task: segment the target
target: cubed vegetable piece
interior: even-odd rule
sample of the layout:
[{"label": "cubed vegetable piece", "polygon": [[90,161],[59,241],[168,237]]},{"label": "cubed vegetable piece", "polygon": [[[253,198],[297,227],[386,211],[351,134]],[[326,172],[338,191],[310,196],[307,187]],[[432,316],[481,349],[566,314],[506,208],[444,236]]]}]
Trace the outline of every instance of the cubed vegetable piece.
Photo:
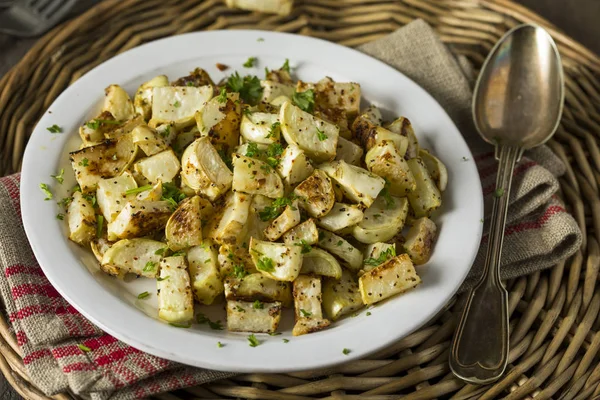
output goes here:
[{"label": "cubed vegetable piece", "polygon": [[321,330],[330,325],[330,321],[323,318],[321,302],[322,301],[321,284],[320,278],[314,277],[307,275],[300,275],[293,283],[293,288],[295,315],[296,322],[293,329],[292,334],[297,336]]},{"label": "cubed vegetable piece", "polygon": [[254,112],[243,116],[241,121],[240,132],[242,136],[246,141],[264,144],[279,143],[280,131],[278,115],[274,114],[258,112]]},{"label": "cubed vegetable piece", "polygon": [[167,248],[166,244],[158,241],[142,238],[135,238],[121,240],[115,243],[108,249],[104,252],[101,263],[102,270],[112,275],[120,276],[129,273],[150,278],[156,277],[159,270],[159,263]]},{"label": "cubed vegetable piece", "polygon": [[267,226],[264,231],[264,236],[269,240],[274,241],[280,238],[283,234],[299,224],[301,219],[299,207],[297,201],[293,201],[291,205],[287,205],[282,213]]},{"label": "cubed vegetable piece", "polygon": [[182,170],[181,174],[182,182],[200,194],[206,196],[209,200],[214,201],[228,191],[231,187],[233,175],[210,142],[209,138],[203,137],[196,140],[185,149],[181,159]]},{"label": "cubed vegetable piece", "polygon": [[293,144],[289,144],[282,153],[279,164],[277,166],[277,171],[282,177],[285,184],[290,187],[308,178],[313,173],[314,169],[305,153],[297,146]]},{"label": "cubed vegetable piece", "polygon": [[320,226],[334,232],[337,232],[343,229],[357,224],[361,222],[364,216],[361,207],[357,205],[338,203],[335,204],[329,213],[323,217],[319,218],[317,222]]},{"label": "cubed vegetable piece", "polygon": [[359,288],[364,305],[369,305],[383,300],[408,290],[417,286],[421,281],[415,270],[412,262],[407,254],[402,254],[393,258],[364,274],[359,279]]},{"label": "cubed vegetable piece", "polygon": [[187,253],[192,289],[195,299],[202,304],[209,305],[213,303],[216,297],[223,293],[224,287],[219,270],[219,266],[216,249],[210,240],[204,240],[200,245],[190,248]]},{"label": "cubed vegetable piece", "polygon": [[343,270],[342,275],[340,279],[325,278],[323,281],[323,299],[322,303],[324,312],[329,319],[335,321],[344,315],[352,313],[363,307],[363,303],[361,297],[357,280],[349,271]]},{"label": "cubed vegetable piece", "polygon": [[387,127],[390,131],[398,134],[406,138],[408,142],[407,145],[405,155],[406,159],[409,159],[417,157],[419,152],[419,145],[411,123],[408,119],[404,117],[400,117],[392,122]]},{"label": "cubed vegetable piece", "polygon": [[319,233],[314,219],[311,218],[293,228],[284,234],[283,237],[284,243],[288,245],[293,245],[297,243],[305,243],[308,245],[312,245],[318,242]]},{"label": "cubed vegetable piece", "polygon": [[385,180],[382,178],[362,168],[349,164],[344,161],[336,161],[329,163],[320,165],[319,169],[325,172],[331,178],[339,184],[343,190],[347,198],[356,203],[369,207],[377,196],[385,186]]},{"label": "cubed vegetable piece", "polygon": [[284,187],[280,177],[270,165],[262,161],[237,154],[234,154],[232,158],[234,167],[232,187],[234,191],[239,191],[251,194],[258,194],[273,198],[283,197],[284,193]]},{"label": "cubed vegetable piece", "polygon": [[280,302],[266,303],[258,301],[253,302],[230,300],[227,303],[227,329],[230,331],[264,333],[272,333],[276,331],[280,322],[282,306]]},{"label": "cubed vegetable piece", "polygon": [[211,142],[215,148],[228,154],[232,152],[234,147],[238,145],[240,134],[241,110],[239,99],[239,93],[231,93],[224,96],[220,95],[213,98],[201,109],[195,115],[197,126],[201,136],[208,136]]},{"label": "cubed vegetable piece", "polygon": [[244,239],[246,230],[248,229],[247,222],[250,205],[252,201],[252,196],[239,192],[230,192],[227,196],[224,204],[216,214],[212,218],[209,223],[209,236],[216,242],[220,244],[234,244],[241,245]]},{"label": "cubed vegetable piece", "polygon": [[168,149],[168,145],[164,138],[159,135],[155,130],[145,125],[137,125],[132,131],[133,143],[139,147],[147,156],[152,156]]},{"label": "cubed vegetable piece", "polygon": [[370,171],[385,179],[389,182],[389,191],[392,195],[399,196],[404,196],[416,189],[416,181],[405,159],[401,156],[396,147],[392,142],[386,141],[382,141],[371,148],[367,153],[365,159],[365,163]]},{"label": "cubed vegetable piece", "polygon": [[142,175],[150,182],[154,184],[159,180],[164,183],[168,182],[172,182],[179,173],[181,166],[178,158],[172,150],[167,150],[149,157],[142,159],[134,164],[134,168],[138,173]]},{"label": "cubed vegetable piece", "polygon": [[70,160],[77,182],[84,193],[93,191],[97,188],[97,184],[100,179],[112,177],[120,175],[134,160],[137,152],[137,148],[133,143],[131,135],[124,135],[117,139],[113,140],[106,140],[100,144],[84,148],[80,150],[70,153]]},{"label": "cubed vegetable piece", "polygon": [[81,245],[87,245],[96,235],[96,218],[94,208],[91,203],[91,202],[84,198],[81,192],[74,192],[72,200],[68,208],[68,213],[69,239]]},{"label": "cubed vegetable piece", "polygon": [[185,199],[179,204],[177,208],[170,217],[166,225],[165,234],[168,244],[171,250],[175,251],[202,244],[202,232],[200,206],[200,197],[194,196],[194,197]]},{"label": "cubed vegetable piece", "polygon": [[364,256],[363,267],[361,271],[359,271],[359,276],[373,269],[382,264],[388,260],[396,256],[396,245],[382,242],[377,242],[367,246],[364,252]]},{"label": "cubed vegetable piece", "polygon": [[353,236],[359,241],[367,244],[387,241],[391,239],[400,232],[401,232],[405,222],[409,208],[407,199],[403,197],[384,196],[380,195],[372,205],[365,211],[363,220],[353,228]]},{"label": "cubed vegetable piece", "polygon": [[362,147],[342,137],[340,137],[338,141],[336,155],[335,160],[342,160],[346,162],[351,165],[360,166],[364,152]]},{"label": "cubed vegetable piece", "polygon": [[315,170],[312,175],[303,181],[295,188],[294,193],[299,199],[299,204],[307,211],[309,215],[316,218],[324,216],[331,210],[334,205],[335,201],[334,193],[331,180],[323,171]]},{"label": "cubed vegetable piece", "polygon": [[329,123],[313,116],[288,102],[281,106],[279,117],[281,124],[281,131],[285,139],[288,144],[295,144],[299,147],[312,159],[318,162],[322,162],[331,160],[335,158],[336,150],[339,134],[339,128],[333,124]]},{"label": "cubed vegetable piece", "polygon": [[193,319],[194,315],[193,301],[190,278],[184,256],[174,256],[163,258],[160,263],[160,272],[157,281],[159,318],[171,323],[186,323]]},{"label": "cubed vegetable piece", "polygon": [[132,175],[126,171],[121,175],[113,178],[101,179],[98,182],[98,188],[96,192],[96,197],[98,205],[105,219],[106,224],[112,222],[129,201],[135,199],[135,194],[127,194],[127,191],[138,188],[136,182]]},{"label": "cubed vegetable piece", "polygon": [[132,238],[148,235],[164,227],[172,212],[169,202],[165,201],[150,202],[133,200],[128,202],[113,221],[108,224],[108,239],[112,240]]},{"label": "cubed vegetable piece", "polygon": [[139,114],[147,121],[152,117],[152,107],[153,87],[160,87],[169,86],[169,82],[167,76],[163,75],[159,75],[144,83],[138,88],[134,97],[134,110]]},{"label": "cubed vegetable piece", "polygon": [[424,149],[419,149],[419,156],[425,164],[430,175],[433,180],[440,191],[443,192],[446,188],[448,180],[448,173],[446,168],[444,164],[438,158],[433,155],[428,151]]},{"label": "cubed vegetable piece", "polygon": [[187,127],[194,124],[196,111],[201,110],[204,106],[213,96],[213,87],[209,85],[198,87],[177,87],[169,86],[153,88],[152,99],[152,121],[154,124],[174,122],[177,127]]},{"label": "cubed vegetable piece", "polygon": [[250,238],[250,254],[257,270],[269,278],[281,281],[294,281],[300,272],[302,265],[302,256],[300,248],[296,246],[289,246],[282,243],[275,243],[257,240],[254,238]]},{"label": "cubed vegetable piece", "polygon": [[314,84],[307,84],[303,82],[298,82],[296,90],[299,92],[310,89],[314,89],[315,105],[317,109],[326,109],[339,108],[343,110],[347,113],[349,119],[354,119],[357,115],[359,111],[361,94],[361,89],[360,84],[352,82],[335,82],[332,78],[326,77]]},{"label": "cubed vegetable piece", "polygon": [[124,89],[118,85],[111,85],[105,89],[105,97],[102,109],[103,112],[107,111],[111,113],[116,120],[125,121],[134,117],[135,114],[132,100]]},{"label": "cubed vegetable piece", "polygon": [[431,215],[431,213],[441,206],[442,203],[440,191],[431,178],[427,169],[423,161],[419,158],[414,158],[407,161],[407,162],[416,181],[416,189],[412,192],[408,194],[408,199],[412,208],[414,211],[417,218]]},{"label": "cubed vegetable piece", "polygon": [[437,227],[433,221],[426,217],[422,217],[415,221],[409,230],[404,243],[404,248],[406,252],[410,257],[414,264],[418,265],[426,263],[429,259],[435,242]]},{"label": "cubed vegetable piece", "polygon": [[161,180],[156,183],[148,189],[140,192],[136,195],[136,199],[140,201],[157,201],[161,200],[163,192],[163,186]]},{"label": "cubed vegetable piece", "polygon": [[325,251],[318,248],[313,248],[303,254],[303,261],[301,271],[302,275],[312,274],[330,277],[336,279],[340,279],[342,275],[342,268],[337,260],[332,255]]},{"label": "cubed vegetable piece", "polygon": [[224,277],[225,294],[226,300],[240,300],[253,301],[257,300],[265,302],[280,302],[286,307],[292,306],[292,284],[289,282],[276,281],[265,276],[260,273],[252,273],[242,277],[230,276]]},{"label": "cubed vegetable piece", "polygon": [[359,250],[341,237],[325,230],[319,230],[319,240],[317,245],[338,257],[353,271],[357,271],[361,268],[363,260],[363,256],[360,250]]},{"label": "cubed vegetable piece", "polygon": [[263,89],[261,102],[274,104],[275,100],[284,97],[289,101],[293,95],[294,91],[294,86],[285,83],[281,83],[273,80],[261,80],[261,86]]}]

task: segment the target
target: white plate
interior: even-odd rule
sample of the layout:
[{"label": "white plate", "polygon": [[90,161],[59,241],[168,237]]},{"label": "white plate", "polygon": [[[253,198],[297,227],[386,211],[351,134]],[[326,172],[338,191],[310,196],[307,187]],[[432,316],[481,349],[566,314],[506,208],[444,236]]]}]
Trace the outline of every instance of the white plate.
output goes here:
[{"label": "white plate", "polygon": [[[152,42],[121,54],[92,70],[63,92],[40,120],[28,144],[24,157],[21,192],[22,211],[25,229],[36,257],[51,283],[73,306],[102,329],[134,347],[155,355],[194,366],[223,370],[246,372],[282,372],[329,366],[365,356],[392,343],[417,329],[435,315],[450,299],[466,276],[475,257],[481,239],[483,207],[481,185],[470,151],[450,118],[432,97],[412,81],[387,65],[354,50],[313,38],[280,33],[236,30],[192,33]],[[133,94],[139,84],[159,74],[167,74],[171,80],[185,75],[197,66],[205,68],[216,82],[236,71],[263,76],[264,67],[279,68],[287,57],[299,78],[310,82],[328,76],[340,81],[353,81],[361,83],[363,97],[385,109],[387,116],[405,115],[412,121],[419,140],[427,145],[447,165],[450,183],[443,196],[444,206],[436,219],[439,229],[439,237],[429,264],[417,268],[423,282],[417,289],[378,305],[366,317],[364,309],[356,318],[346,318],[324,331],[298,337],[291,337],[292,318],[282,321],[283,336],[257,335],[262,345],[250,348],[246,335],[213,330],[202,324],[189,329],[176,328],[157,320],[155,295],[145,300],[137,300],[137,294],[147,290],[155,294],[155,281],[141,278],[130,282],[123,282],[100,273],[93,255],[67,239],[66,223],[55,219],[59,209],[55,201],[46,201],[38,186],[42,182],[50,184],[59,201],[75,183],[68,160],[68,152],[78,148],[79,138],[76,130],[83,122],[97,115],[105,87],[116,82]],[[64,167],[66,174],[64,185],[58,185],[51,176]],[[258,58],[258,65],[250,70],[241,66],[250,55]],[[204,312],[210,316],[224,318],[223,305]],[[53,134],[46,129],[54,124],[61,126],[65,133]],[[220,73],[214,65],[218,62],[231,66],[229,70]],[[347,356],[341,352],[344,348],[351,350]],[[217,340],[225,345],[217,348]]]}]

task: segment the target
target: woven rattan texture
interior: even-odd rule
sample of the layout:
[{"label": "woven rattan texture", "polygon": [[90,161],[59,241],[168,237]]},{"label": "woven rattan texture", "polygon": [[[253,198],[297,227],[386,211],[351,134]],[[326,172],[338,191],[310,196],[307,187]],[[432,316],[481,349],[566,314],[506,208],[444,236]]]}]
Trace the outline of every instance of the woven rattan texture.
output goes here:
[{"label": "woven rattan texture", "polygon": [[[427,326],[382,352],[337,368],[284,375],[247,374],[236,378],[161,396],[165,399],[190,398],[308,399],[319,398],[382,400],[402,397],[407,400],[443,398],[462,399],[592,399],[600,395],[600,292],[597,288],[600,265],[600,196],[598,190],[600,183],[600,59],[528,10],[504,0],[297,0],[292,15],[284,17],[230,10],[219,0],[106,0],[94,9],[47,34],[0,82],[0,176],[19,170],[22,155],[29,133],[42,113],[63,90],[90,69],[117,54],[145,42],[171,35],[197,30],[250,28],[291,32],[323,38],[348,46],[356,46],[391,32],[418,17],[430,23],[454,51],[468,57],[477,69],[493,45],[506,30],[522,22],[535,22],[549,29],[559,45],[566,73],[566,105],[562,123],[550,146],[567,165],[567,173],[561,180],[561,194],[584,233],[584,241],[580,251],[571,259],[543,272],[509,281],[511,342],[510,363],[506,375],[497,383],[481,387],[466,385],[452,376],[447,363],[448,349],[460,308],[460,298]],[[5,321],[0,318],[0,368],[17,391],[28,399],[47,399],[28,381],[16,342]]]}]

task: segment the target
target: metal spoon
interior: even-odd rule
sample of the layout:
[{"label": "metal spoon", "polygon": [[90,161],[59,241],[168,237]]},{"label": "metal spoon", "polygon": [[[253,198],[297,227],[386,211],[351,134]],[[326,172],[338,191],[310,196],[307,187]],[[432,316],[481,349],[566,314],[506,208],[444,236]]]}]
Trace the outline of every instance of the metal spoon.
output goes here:
[{"label": "metal spoon", "polygon": [[499,268],[511,184],[514,166],[520,159],[523,151],[542,144],[551,138],[559,123],[563,107],[564,93],[563,73],[559,53],[553,40],[545,30],[535,25],[525,24],[516,27],[505,34],[492,50],[484,64],[476,84],[472,107],[473,117],[478,131],[485,141],[495,145],[495,155],[499,162],[489,236],[489,242],[482,277],[470,292],[452,344],[450,356],[450,368],[456,376],[470,383],[483,384],[495,381],[503,374],[507,364],[509,349],[508,293],[500,279]]}]

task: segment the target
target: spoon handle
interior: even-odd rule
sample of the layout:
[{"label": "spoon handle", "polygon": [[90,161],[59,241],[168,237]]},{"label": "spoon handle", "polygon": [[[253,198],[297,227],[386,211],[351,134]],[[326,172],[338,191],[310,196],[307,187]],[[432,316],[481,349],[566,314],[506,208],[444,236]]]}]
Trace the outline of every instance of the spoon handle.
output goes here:
[{"label": "spoon handle", "polygon": [[500,279],[500,262],[511,183],[514,166],[522,154],[522,150],[517,147],[501,146],[496,148],[496,153],[499,163],[486,257],[481,278],[469,293],[466,304],[455,335],[450,354],[450,368],[456,376],[470,383],[481,384],[493,382],[501,376],[506,368],[509,348],[508,327],[508,294]]}]

